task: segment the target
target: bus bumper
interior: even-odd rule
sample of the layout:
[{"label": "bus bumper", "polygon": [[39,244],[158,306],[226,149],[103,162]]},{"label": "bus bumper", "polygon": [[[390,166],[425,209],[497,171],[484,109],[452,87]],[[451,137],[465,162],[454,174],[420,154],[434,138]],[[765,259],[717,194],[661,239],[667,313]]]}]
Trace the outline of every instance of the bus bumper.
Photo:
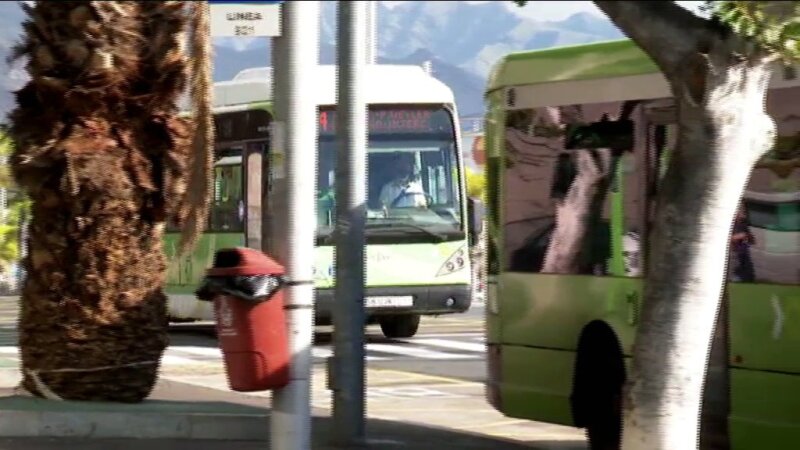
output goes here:
[{"label": "bus bumper", "polygon": [[[369,318],[385,315],[409,314],[432,315],[459,313],[465,312],[470,308],[472,300],[472,288],[467,284],[457,285],[371,287],[366,289],[366,296],[374,298],[379,297],[387,298],[396,297],[412,297],[413,303],[409,306],[366,306],[366,313]],[[334,306],[334,289],[316,289],[315,317],[317,324],[322,325],[331,323]]]}]

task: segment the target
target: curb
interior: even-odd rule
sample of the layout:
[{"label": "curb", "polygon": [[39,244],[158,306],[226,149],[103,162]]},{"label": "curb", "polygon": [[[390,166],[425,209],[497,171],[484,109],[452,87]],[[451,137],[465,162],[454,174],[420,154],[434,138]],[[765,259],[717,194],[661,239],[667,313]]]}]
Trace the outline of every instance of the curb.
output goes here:
[{"label": "curb", "polygon": [[[236,440],[265,441],[269,439],[269,409],[253,406],[259,399],[250,400],[250,404],[238,402],[242,397],[235,394],[217,392],[164,378],[159,383],[162,392],[140,404],[127,404],[67,401],[51,401],[25,395],[14,395],[9,386],[19,380],[18,371],[5,369],[0,371],[0,427],[0,438],[52,438],[157,439]],[[171,398],[164,394],[177,389],[185,390],[181,398]]]},{"label": "curb", "polygon": [[168,414],[147,412],[137,413],[30,411],[0,411],[0,437],[97,438],[179,439],[232,440],[243,440],[264,441],[268,440],[267,415],[243,414]]}]

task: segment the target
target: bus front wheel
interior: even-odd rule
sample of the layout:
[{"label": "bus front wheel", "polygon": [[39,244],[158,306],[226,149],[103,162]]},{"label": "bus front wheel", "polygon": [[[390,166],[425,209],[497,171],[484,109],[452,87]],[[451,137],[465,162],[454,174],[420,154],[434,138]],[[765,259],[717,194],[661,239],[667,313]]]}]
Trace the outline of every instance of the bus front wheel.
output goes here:
[{"label": "bus front wheel", "polygon": [[386,338],[409,338],[414,336],[418,330],[421,318],[419,314],[413,314],[409,315],[393,315],[381,317],[379,318],[379,322],[382,332]]}]

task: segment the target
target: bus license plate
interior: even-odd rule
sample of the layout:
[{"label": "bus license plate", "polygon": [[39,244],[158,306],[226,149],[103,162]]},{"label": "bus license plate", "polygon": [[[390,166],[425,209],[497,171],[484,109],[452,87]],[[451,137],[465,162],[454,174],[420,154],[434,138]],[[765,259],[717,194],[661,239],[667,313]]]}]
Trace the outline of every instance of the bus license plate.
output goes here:
[{"label": "bus license plate", "polygon": [[365,301],[365,307],[409,307],[413,306],[413,296],[377,296],[375,297],[367,297]]}]

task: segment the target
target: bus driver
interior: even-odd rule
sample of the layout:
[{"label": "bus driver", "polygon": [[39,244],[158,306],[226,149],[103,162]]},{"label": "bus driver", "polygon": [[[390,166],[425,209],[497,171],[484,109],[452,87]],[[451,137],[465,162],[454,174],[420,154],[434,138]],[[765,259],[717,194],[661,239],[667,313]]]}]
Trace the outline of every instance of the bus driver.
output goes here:
[{"label": "bus driver", "polygon": [[415,175],[415,162],[411,153],[397,153],[393,159],[388,163],[394,168],[395,174],[394,179],[384,185],[381,191],[379,199],[384,209],[410,207],[427,207],[427,199],[421,182]]}]

